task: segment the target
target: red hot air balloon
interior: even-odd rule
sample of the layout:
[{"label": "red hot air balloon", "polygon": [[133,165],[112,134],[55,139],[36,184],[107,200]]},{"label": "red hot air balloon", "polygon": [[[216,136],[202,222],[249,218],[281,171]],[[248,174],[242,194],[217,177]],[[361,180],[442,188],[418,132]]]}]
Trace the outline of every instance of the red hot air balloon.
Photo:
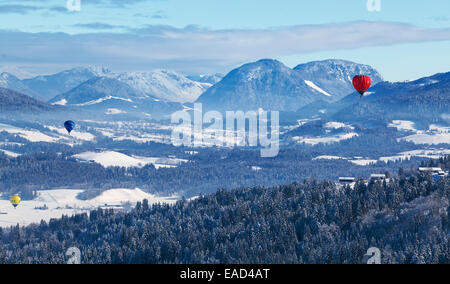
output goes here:
[{"label": "red hot air balloon", "polygon": [[353,85],[357,91],[361,94],[361,98],[363,97],[365,92],[370,88],[371,84],[371,78],[368,76],[358,75],[353,78]]}]

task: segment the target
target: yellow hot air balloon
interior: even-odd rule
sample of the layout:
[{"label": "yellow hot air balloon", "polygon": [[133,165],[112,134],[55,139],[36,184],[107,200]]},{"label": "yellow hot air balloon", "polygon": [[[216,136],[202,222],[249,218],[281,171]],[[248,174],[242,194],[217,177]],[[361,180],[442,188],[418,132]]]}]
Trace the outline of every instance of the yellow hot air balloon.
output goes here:
[{"label": "yellow hot air balloon", "polygon": [[10,201],[12,205],[16,208],[20,203],[21,199],[20,196],[16,195],[14,195],[10,197]]}]

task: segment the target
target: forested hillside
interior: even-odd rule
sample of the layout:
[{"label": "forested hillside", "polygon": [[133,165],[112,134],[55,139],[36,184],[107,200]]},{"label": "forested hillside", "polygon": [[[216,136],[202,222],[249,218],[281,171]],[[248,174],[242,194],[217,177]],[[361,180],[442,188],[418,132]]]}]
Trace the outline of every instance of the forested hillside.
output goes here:
[{"label": "forested hillside", "polygon": [[[65,263],[65,252],[71,245],[81,249],[83,263],[363,263],[364,255],[369,247],[377,247],[382,251],[382,263],[450,263],[449,237],[450,227],[449,216],[450,181],[448,177],[436,183],[430,176],[407,170],[400,169],[398,178],[389,183],[373,182],[366,184],[358,182],[354,189],[337,187],[334,183],[311,180],[270,188],[257,187],[236,189],[231,191],[221,190],[212,195],[202,196],[192,201],[182,200],[174,206],[159,205],[149,206],[147,201],[138,204],[131,213],[120,214],[99,210],[86,214],[68,217],[23,228],[15,227],[0,232],[0,263]],[[448,164],[448,159],[442,160],[441,164]]]},{"label": "forested hillside", "polygon": [[[367,177],[374,173],[395,172],[399,166],[407,167],[419,162],[420,158],[414,158],[401,162],[380,163],[364,166],[359,166],[345,160],[312,160],[315,156],[319,155],[319,151],[287,149],[281,151],[279,155],[272,159],[261,158],[257,150],[242,150],[204,149],[198,155],[191,157],[189,163],[184,163],[176,168],[164,168],[156,169],[152,164],[139,168],[112,167],[104,168],[100,164],[87,162],[82,163],[73,158],[74,152],[67,151],[66,147],[59,147],[59,153],[40,153],[26,154],[15,158],[9,157],[0,152],[0,191],[6,195],[20,193],[23,199],[32,199],[36,190],[45,190],[55,188],[64,188],[87,189],[82,198],[93,198],[104,190],[112,188],[133,188],[138,187],[148,192],[165,195],[180,194],[190,197],[200,194],[213,193],[219,188],[230,189],[245,186],[254,186],[261,185],[270,186],[289,183],[313,177],[319,180],[327,179],[336,180],[341,176],[354,176]],[[49,150],[43,146],[35,149]],[[162,146],[159,154],[166,150]]]},{"label": "forested hillside", "polygon": [[30,111],[28,112],[37,111],[48,111],[53,110],[54,112],[57,108],[46,103],[40,101],[28,96],[21,93],[0,87],[0,112],[6,112],[15,111],[19,112]]}]

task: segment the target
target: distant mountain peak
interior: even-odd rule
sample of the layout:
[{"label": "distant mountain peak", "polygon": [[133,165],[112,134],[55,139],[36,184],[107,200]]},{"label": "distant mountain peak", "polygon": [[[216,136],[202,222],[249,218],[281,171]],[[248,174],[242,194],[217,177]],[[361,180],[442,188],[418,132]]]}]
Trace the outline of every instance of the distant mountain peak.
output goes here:
[{"label": "distant mountain peak", "polygon": [[333,95],[333,102],[341,99],[354,91],[352,83],[353,77],[357,75],[367,75],[371,77],[372,81],[372,86],[383,81],[383,79],[380,73],[372,67],[368,65],[356,63],[351,61],[339,59],[327,59],[329,60],[316,61],[300,64],[294,68],[304,79],[312,82],[320,88]]},{"label": "distant mountain peak", "polygon": [[35,76],[31,73],[16,66],[6,65],[2,65],[4,66],[0,66],[0,73],[6,73],[11,74],[16,77],[22,80],[22,79],[31,78]]},{"label": "distant mountain peak", "polygon": [[35,97],[39,97],[36,93],[23,83],[19,78],[12,74],[7,72],[4,72],[0,74],[0,87],[1,87],[21,93],[31,96]]},{"label": "distant mountain peak", "polygon": [[48,100],[56,96],[64,93],[95,77],[111,76],[112,72],[108,68],[100,66],[90,66],[86,67],[77,67],[54,74],[50,75],[39,76],[29,79],[23,80],[23,83],[26,85],[36,93]]},{"label": "distant mountain peak", "polygon": [[211,84],[203,83],[192,80],[179,73],[171,70],[159,69],[153,71],[143,72],[130,72],[119,74],[116,78],[122,82],[127,84],[137,91],[164,100],[181,103],[193,102],[207,89],[211,86]]},{"label": "distant mountain peak", "polygon": [[263,58],[265,59],[261,59],[255,62],[256,63],[264,64],[269,65],[273,64],[274,65],[284,65],[283,63],[278,60],[269,58]]},{"label": "distant mountain peak", "polygon": [[304,75],[310,74],[317,76],[321,76],[320,72],[326,75],[337,76],[337,79],[346,80],[351,81],[355,75],[368,75],[372,77],[374,81],[378,82],[383,81],[382,77],[374,68],[369,65],[361,64],[346,60],[340,59],[326,59],[328,60],[314,61],[298,65],[293,69],[300,72]]},{"label": "distant mountain peak", "polygon": [[271,110],[295,110],[306,104],[311,103],[319,94],[310,87],[299,77],[297,72],[286,66],[279,61],[270,59],[264,59],[256,62],[245,64],[240,67],[233,70],[229,73],[218,83],[210,88],[199,98],[198,102],[204,103],[208,108],[220,110],[256,110],[260,108]]},{"label": "distant mountain peak", "polygon": [[90,65],[85,68],[87,69],[98,76],[109,74],[113,73],[112,72],[109,68],[104,66],[98,65]]},{"label": "distant mountain peak", "polygon": [[190,75],[186,77],[196,82],[210,84],[211,86],[219,82],[223,79],[224,75],[219,73],[215,73],[217,74],[207,75],[208,74],[195,75]]},{"label": "distant mountain peak", "polygon": [[128,84],[114,77],[102,76],[104,77],[95,77],[85,82],[73,89],[55,97],[49,102],[55,105],[65,105],[69,107],[94,111],[98,113],[121,115],[135,115],[140,116],[149,114],[153,117],[173,112],[182,109],[181,104],[166,102],[161,100],[157,100],[150,96],[137,90]]},{"label": "distant mountain peak", "polygon": [[374,85],[382,80],[381,75],[373,68],[367,65],[360,64],[345,60],[335,59],[316,61],[298,65],[295,69],[291,69],[276,59],[264,59],[246,64],[231,71],[218,83],[209,89],[197,101],[205,103],[212,107],[221,109],[225,108],[234,109],[240,107],[247,109],[257,109],[261,106],[265,109],[295,111],[302,107],[315,101],[324,99],[329,102],[337,101],[354,91],[352,81],[353,75],[366,74],[372,77]]}]

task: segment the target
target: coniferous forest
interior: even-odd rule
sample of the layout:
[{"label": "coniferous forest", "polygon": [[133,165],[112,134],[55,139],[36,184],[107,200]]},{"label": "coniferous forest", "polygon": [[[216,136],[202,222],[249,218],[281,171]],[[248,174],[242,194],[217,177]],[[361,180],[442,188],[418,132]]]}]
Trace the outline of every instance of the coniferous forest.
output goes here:
[{"label": "coniferous forest", "polygon": [[[275,263],[364,263],[367,250],[371,247],[380,248],[383,263],[430,264],[450,264],[449,234],[450,228],[449,216],[450,180],[447,176],[437,181],[430,175],[411,170],[400,169],[397,176],[388,182],[372,181],[368,182],[358,181],[353,189],[347,186],[340,186],[328,181],[319,182],[313,179],[270,188],[258,187],[224,190],[192,200],[183,199],[173,206],[165,205],[150,205],[145,200],[128,213],[115,213],[98,209],[90,213],[68,217],[25,227],[14,226],[0,231],[0,263],[66,263],[65,252],[70,247],[80,248],[82,263],[256,263],[260,264]],[[423,165],[438,165],[448,169],[449,158]]]}]

